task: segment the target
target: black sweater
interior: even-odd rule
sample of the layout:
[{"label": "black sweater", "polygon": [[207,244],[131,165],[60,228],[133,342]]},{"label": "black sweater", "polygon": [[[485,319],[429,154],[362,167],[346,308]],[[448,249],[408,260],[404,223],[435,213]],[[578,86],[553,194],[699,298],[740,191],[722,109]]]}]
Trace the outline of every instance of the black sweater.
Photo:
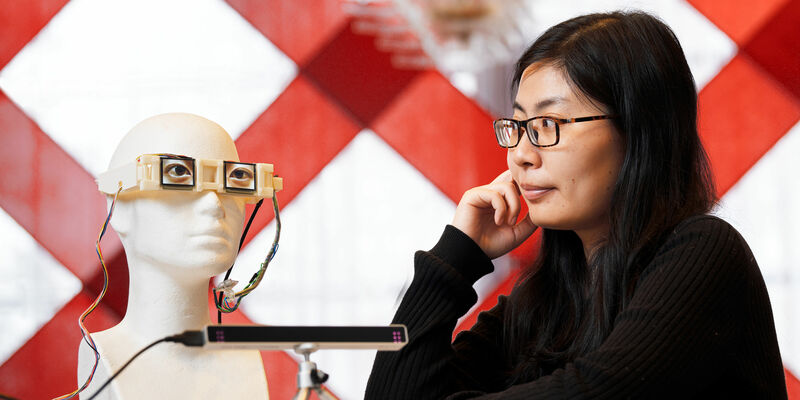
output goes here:
[{"label": "black sweater", "polygon": [[365,394],[366,399],[459,399],[468,398],[495,399],[654,399],[721,398],[786,399],[787,395],[770,303],[764,282],[753,255],[739,233],[727,223],[715,217],[701,216],[688,219],[679,225],[667,237],[641,275],[629,305],[619,313],[609,336],[599,347],[545,376],[530,382],[504,387],[503,371],[510,365],[503,352],[503,318],[508,299],[502,295],[494,308],[480,314],[477,323],[468,331],[461,332],[451,344],[451,336],[457,321],[478,300],[472,285],[478,278],[494,270],[490,260],[470,238],[451,225],[446,228],[438,244],[428,252],[417,252],[415,256],[415,276],[392,322],[408,326],[410,343],[400,352],[378,352]]}]

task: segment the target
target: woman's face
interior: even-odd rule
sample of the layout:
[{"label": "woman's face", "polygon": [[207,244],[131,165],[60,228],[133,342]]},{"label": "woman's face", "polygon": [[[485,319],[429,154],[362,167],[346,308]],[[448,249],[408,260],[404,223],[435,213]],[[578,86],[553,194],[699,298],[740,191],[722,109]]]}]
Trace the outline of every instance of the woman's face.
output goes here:
[{"label": "woman's face", "polygon": [[[624,156],[624,143],[610,119],[560,124],[560,140],[556,146],[541,148],[533,146],[525,135],[517,146],[508,150],[507,162],[513,178],[518,185],[529,210],[530,219],[538,226],[552,229],[576,231],[587,249],[606,237],[608,229],[608,215],[612,193]],[[525,70],[519,86],[514,108],[514,119],[523,120],[538,116],[546,116],[558,118],[573,118],[608,114],[607,110],[590,102],[585,97],[575,93],[561,69],[545,64],[533,64]]]}]

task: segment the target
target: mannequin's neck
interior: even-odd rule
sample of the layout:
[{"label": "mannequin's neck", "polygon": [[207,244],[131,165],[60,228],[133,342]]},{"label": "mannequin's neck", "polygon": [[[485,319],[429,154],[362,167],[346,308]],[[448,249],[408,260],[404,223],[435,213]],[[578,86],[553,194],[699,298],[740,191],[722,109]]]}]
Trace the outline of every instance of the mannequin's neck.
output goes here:
[{"label": "mannequin's neck", "polygon": [[153,340],[190,330],[201,330],[203,326],[211,324],[208,307],[208,278],[197,278],[187,279],[176,274],[163,272],[167,268],[136,256],[128,255],[128,264],[130,275],[127,311],[120,324],[130,332],[134,332],[136,336],[146,340]]}]

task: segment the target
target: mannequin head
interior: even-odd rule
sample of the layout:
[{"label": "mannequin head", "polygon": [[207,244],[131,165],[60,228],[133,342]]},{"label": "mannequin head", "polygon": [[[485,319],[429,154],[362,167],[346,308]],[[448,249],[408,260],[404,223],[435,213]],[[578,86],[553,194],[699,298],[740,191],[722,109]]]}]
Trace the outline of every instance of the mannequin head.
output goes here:
[{"label": "mannequin head", "polygon": [[[120,236],[130,263],[145,262],[178,279],[207,281],[209,277],[219,274],[229,267],[236,258],[238,243],[243,224],[245,201],[241,198],[210,191],[199,192],[175,190],[161,190],[129,193],[119,195],[111,224]],[[154,116],[139,123],[122,139],[111,159],[109,170],[131,162],[143,154],[168,153],[200,158],[239,161],[234,142],[226,131],[214,122],[192,114],[174,113]]]}]

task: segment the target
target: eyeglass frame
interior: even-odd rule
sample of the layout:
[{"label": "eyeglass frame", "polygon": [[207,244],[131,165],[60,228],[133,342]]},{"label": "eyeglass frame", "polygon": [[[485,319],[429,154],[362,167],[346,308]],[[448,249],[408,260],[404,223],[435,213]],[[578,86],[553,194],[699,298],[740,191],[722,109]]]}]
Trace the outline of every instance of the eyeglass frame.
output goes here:
[{"label": "eyeglass frame", "polygon": [[[518,146],[521,140],[522,135],[518,135],[518,141],[513,145],[507,146],[503,146],[500,142],[497,136],[497,124],[502,121],[509,121],[517,125],[517,130],[524,127],[525,134],[533,146],[541,148],[552,147],[556,145],[560,142],[560,124],[567,124],[579,122],[613,119],[618,117],[615,115],[598,115],[593,116],[570,118],[559,118],[548,116],[538,116],[525,120],[518,120],[510,118],[501,118],[493,121],[493,127],[498,145],[503,148],[514,148]],[[530,122],[537,119],[548,119],[553,120],[556,124],[556,138],[554,144],[544,145],[534,143],[531,133],[527,126]]]},{"label": "eyeglass frame", "polygon": [[[283,189],[283,179],[274,175],[272,164],[195,158],[181,155],[162,153],[156,154],[143,154],[137,157],[135,161],[115,168],[98,175],[96,182],[100,191],[108,195],[115,195],[118,191],[122,194],[139,191],[178,190],[201,192],[207,190],[212,190],[221,194],[232,195],[245,198],[248,203],[255,203],[260,199],[273,197],[274,193]],[[165,183],[163,175],[165,160],[173,160],[192,161],[192,184],[175,184]],[[253,189],[238,188],[229,186],[224,176],[227,172],[227,166],[240,164],[251,166],[253,174]],[[204,177],[205,173],[204,169],[197,166],[216,168],[213,176]]]}]

